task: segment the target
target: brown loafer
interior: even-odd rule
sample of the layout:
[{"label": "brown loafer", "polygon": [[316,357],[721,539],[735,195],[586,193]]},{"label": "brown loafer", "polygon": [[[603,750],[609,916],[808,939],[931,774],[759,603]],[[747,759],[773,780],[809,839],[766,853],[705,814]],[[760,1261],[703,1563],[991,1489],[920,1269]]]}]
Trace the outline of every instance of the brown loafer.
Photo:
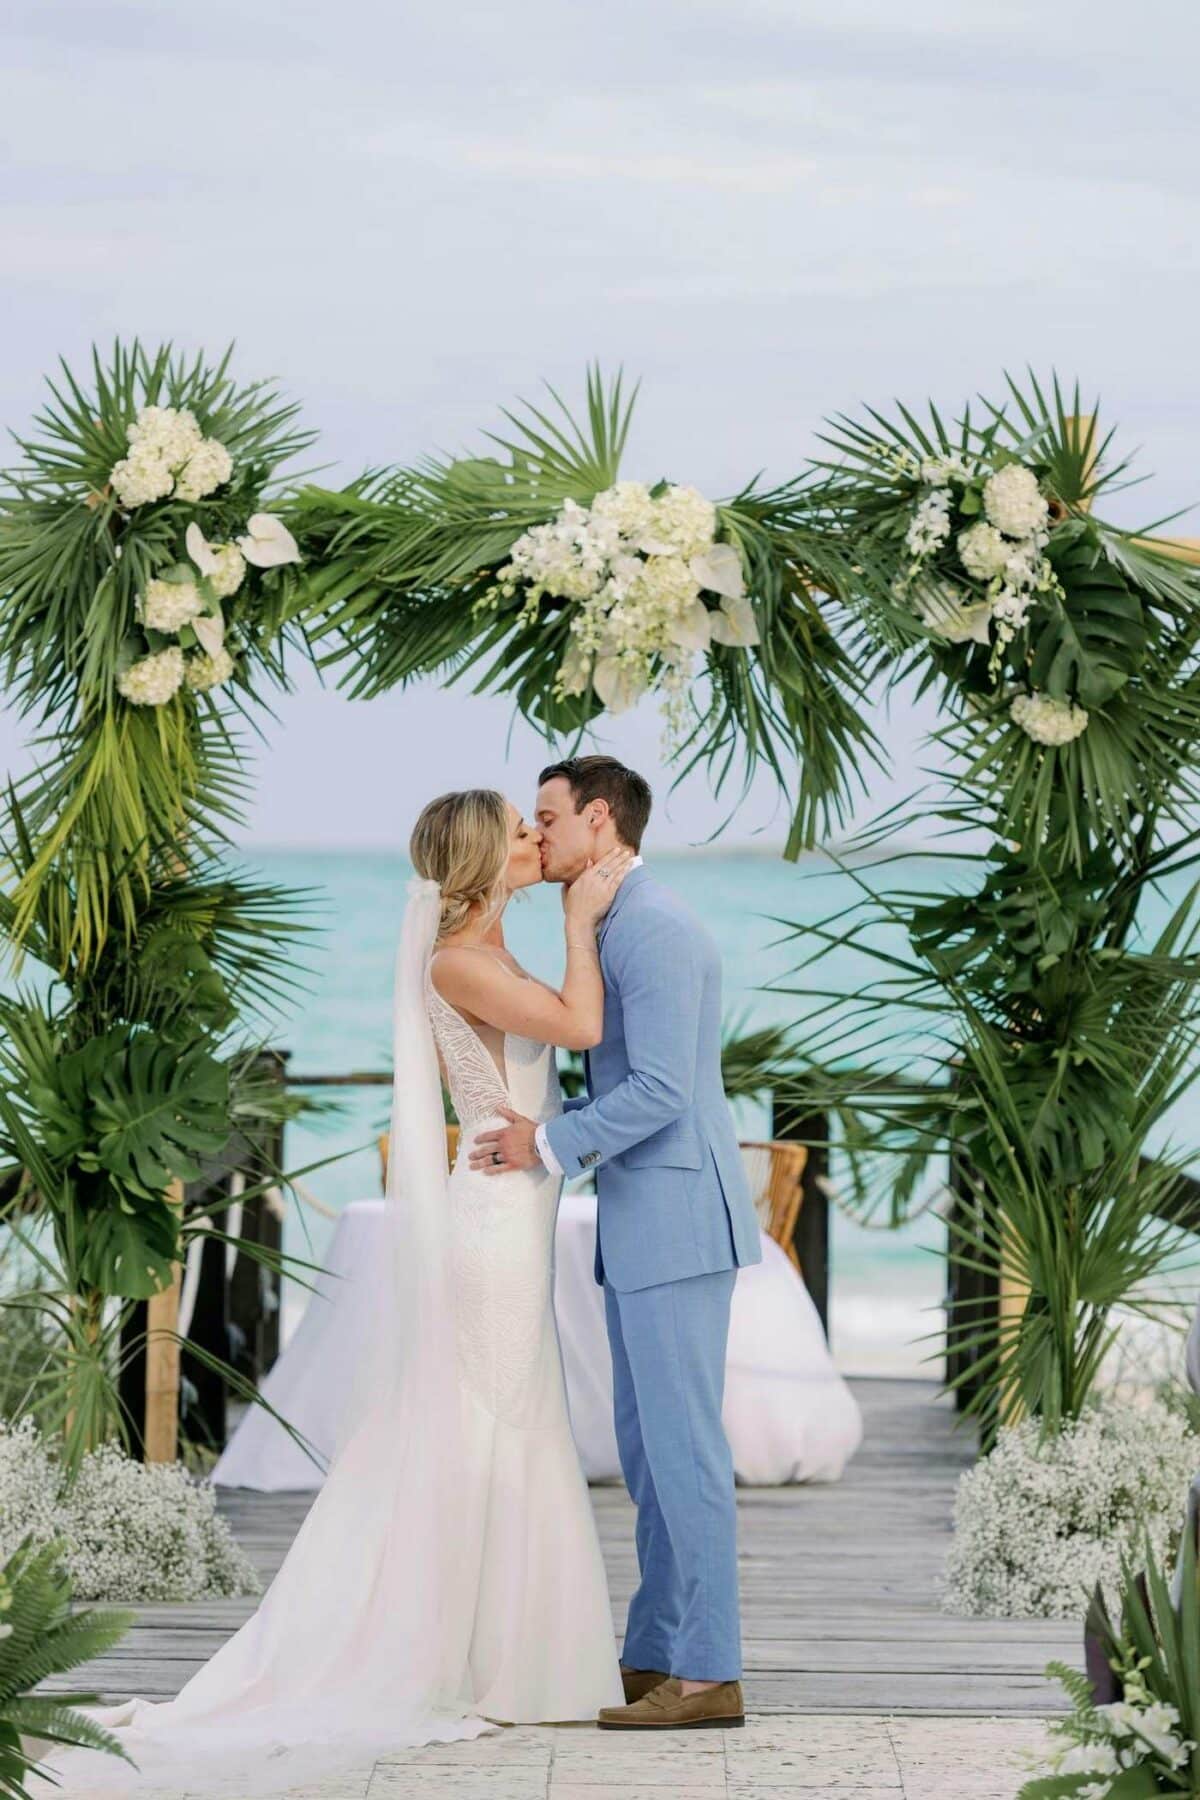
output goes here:
[{"label": "brown loafer", "polygon": [[627,1670],[622,1667],[621,1676],[626,1704],[631,1706],[669,1678],[667,1671],[642,1670]]},{"label": "brown loafer", "polygon": [[741,1684],[737,1681],[723,1683],[684,1695],[678,1678],[668,1678],[633,1704],[600,1709],[597,1722],[600,1729],[633,1730],[728,1728],[742,1727],[745,1722]]}]

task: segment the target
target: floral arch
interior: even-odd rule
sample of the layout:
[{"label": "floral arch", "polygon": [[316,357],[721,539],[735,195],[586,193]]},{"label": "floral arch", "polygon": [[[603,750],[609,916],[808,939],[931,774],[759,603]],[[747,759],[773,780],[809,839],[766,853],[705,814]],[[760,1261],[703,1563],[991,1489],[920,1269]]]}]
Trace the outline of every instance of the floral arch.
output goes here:
[{"label": "floral arch", "polygon": [[948,831],[984,827],[991,852],[957,857],[955,889],[943,895],[878,893],[863,876],[863,917],[813,928],[812,945],[859,940],[880,911],[906,932],[907,954],[875,950],[880,980],[852,1001],[866,1023],[900,1006],[921,1019],[922,1092],[896,1088],[896,1042],[874,1068],[848,1070],[821,1002],[807,1013],[816,1054],[796,1079],[795,1097],[835,1110],[852,1151],[884,1152],[888,1179],[902,1195],[917,1168],[952,1139],[974,1203],[962,1256],[1004,1275],[1000,1312],[960,1326],[960,1356],[987,1404],[1031,1409],[1053,1423],[1077,1413],[1094,1382],[1117,1302],[1132,1303],[1170,1251],[1185,1159],[1143,1154],[1189,1072],[1199,1014],[1190,893],[1151,940],[1138,932],[1138,900],[1194,861],[1192,806],[1200,740],[1200,584],[1195,546],[1105,524],[1093,504],[1126,469],[1077,401],[1032,380],[947,427],[936,411],[837,420],[798,476],[714,503],[688,486],[621,478],[632,400],[593,371],[580,422],[557,400],[507,415],[487,454],[368,474],[337,493],[288,481],[287,466],[313,439],[269,384],[237,385],[228,366],[131,345],[95,361],[85,384],[64,367],[7,480],[0,521],[0,648],[8,689],[41,732],[42,763],[5,798],[0,923],[14,955],[45,977],[0,1000],[0,1146],[9,1219],[36,1213],[50,1224],[56,1260],[40,1297],[71,1345],[63,1409],[75,1454],[114,1425],[111,1308],[164,1293],[188,1236],[218,1227],[183,1215],[179,1189],[243,1122],[270,1108],[252,1056],[254,1023],[284,984],[297,921],[286,894],[225,867],[225,835],[246,785],[239,726],[286,676],[286,654],[311,655],[361,698],[430,673],[502,692],[548,738],[575,740],[599,714],[657,693],[676,766],[706,765],[716,785],[765,763],[789,797],[791,858],[838,829],[883,751],[864,712],[873,682],[913,677],[937,692],[953,766],[939,810]]}]

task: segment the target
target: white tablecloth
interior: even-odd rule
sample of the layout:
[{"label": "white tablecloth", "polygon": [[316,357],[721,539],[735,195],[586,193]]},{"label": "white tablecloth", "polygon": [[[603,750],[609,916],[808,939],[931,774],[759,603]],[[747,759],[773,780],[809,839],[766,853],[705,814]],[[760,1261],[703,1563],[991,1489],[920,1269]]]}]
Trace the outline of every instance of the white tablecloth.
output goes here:
[{"label": "white tablecloth", "polygon": [[[832,1363],[815,1308],[792,1264],[774,1241],[762,1236],[763,1263],[739,1271],[732,1308],[723,1417],[739,1481],[752,1484],[837,1480],[861,1439],[861,1419],[856,1402]],[[331,1450],[346,1391],[362,1376],[362,1309],[354,1304],[356,1274],[369,1267],[382,1224],[383,1200],[350,1203],[339,1219],[318,1284],[294,1335],[262,1386],[269,1403],[325,1455]],[[573,1430],[585,1472],[591,1481],[620,1478],[612,1419],[611,1369],[601,1291],[593,1279],[595,1196],[587,1192],[565,1193],[557,1224],[555,1302]],[[270,1491],[315,1488],[322,1477],[311,1461],[263,1408],[252,1408],[246,1414],[213,1472],[218,1485]]]}]

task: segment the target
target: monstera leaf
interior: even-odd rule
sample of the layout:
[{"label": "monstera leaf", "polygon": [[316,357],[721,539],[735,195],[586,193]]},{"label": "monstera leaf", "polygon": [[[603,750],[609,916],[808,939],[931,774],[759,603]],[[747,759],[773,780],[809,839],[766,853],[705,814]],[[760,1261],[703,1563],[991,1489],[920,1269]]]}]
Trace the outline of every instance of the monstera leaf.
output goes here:
[{"label": "monstera leaf", "polygon": [[129,1299],[146,1299],[163,1290],[172,1280],[174,1263],[179,1259],[179,1212],[161,1196],[151,1200],[132,1194],[108,1181],[95,1191],[84,1221],[84,1229],[78,1233],[80,1280],[109,1294]]},{"label": "monstera leaf", "polygon": [[1085,710],[1099,707],[1129,680],[1144,658],[1148,633],[1141,603],[1117,569],[1103,557],[1100,547],[1086,532],[1051,546],[1050,556],[1065,594],[1037,635],[1030,673],[1033,685],[1057,699],[1077,701]]},{"label": "monstera leaf", "polygon": [[197,1179],[201,1171],[197,1158],[218,1154],[229,1137],[227,1069],[200,1045],[178,1046],[149,1033],[133,1034],[119,1028],[94,1039],[78,1053],[90,1105],[89,1148],[80,1159],[83,1166],[103,1170],[133,1192],[155,1199],[172,1179]]}]

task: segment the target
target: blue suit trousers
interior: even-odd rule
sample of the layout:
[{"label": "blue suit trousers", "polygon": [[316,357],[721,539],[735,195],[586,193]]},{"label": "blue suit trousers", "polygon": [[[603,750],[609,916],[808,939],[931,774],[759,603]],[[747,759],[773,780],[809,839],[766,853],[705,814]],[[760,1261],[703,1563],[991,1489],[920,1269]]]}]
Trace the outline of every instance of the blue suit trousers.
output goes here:
[{"label": "blue suit trousers", "polygon": [[626,1292],[604,1283],[607,1328],[612,1354],[616,1435],[623,1474],[637,1509],[636,1543],[641,1580],[629,1609],[622,1659],[627,1667],[660,1670],[685,1679],[723,1681],[741,1678],[741,1653],[736,1550],[736,1502],[732,1459],[721,1418],[728,1323],[737,1269],[726,1269]]}]

